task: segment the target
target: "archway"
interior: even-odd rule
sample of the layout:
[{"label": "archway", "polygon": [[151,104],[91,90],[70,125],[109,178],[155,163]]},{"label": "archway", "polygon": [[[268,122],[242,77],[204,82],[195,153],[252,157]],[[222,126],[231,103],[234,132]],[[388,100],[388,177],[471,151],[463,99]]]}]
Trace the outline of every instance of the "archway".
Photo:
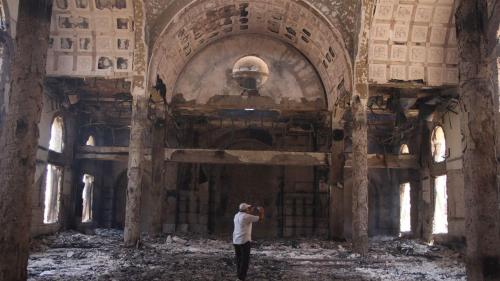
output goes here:
[{"label": "archway", "polygon": [[[242,2],[226,0],[216,2],[195,0],[182,8],[163,26],[155,27],[159,35],[154,37],[148,72],[149,84],[164,83],[167,87],[166,99],[175,117],[199,119],[186,135],[196,136],[178,142],[201,148],[213,148],[218,145],[199,146],[200,135],[208,132],[199,125],[217,121],[231,123],[236,119],[241,122],[229,129],[235,131],[247,128],[246,123],[259,123],[254,126],[280,136],[283,150],[319,151],[317,146],[318,132],[327,134],[331,129],[332,112],[336,116],[336,110],[345,107],[349,98],[352,76],[350,59],[341,34],[331,22],[306,1],[260,1]],[[289,180],[291,220],[289,236],[300,235],[317,228],[314,214],[324,213],[318,202],[318,176],[314,167],[291,167]],[[287,168],[268,166],[225,166],[222,172],[221,187],[250,183],[259,175],[265,175],[265,179],[256,186],[248,186],[245,190],[271,188],[272,197],[261,198],[248,193],[250,199],[266,201],[273,225],[266,227],[274,237],[277,232],[277,204],[280,181]],[[186,199],[178,200],[179,223],[183,226],[189,224],[189,219],[185,219],[196,206],[200,196],[192,193],[188,190],[193,184],[186,181],[185,186]],[[222,224],[231,226],[231,220],[240,201],[248,201],[224,188],[222,192],[227,198],[219,206],[228,206],[223,210],[215,210],[216,216],[228,216]],[[253,58],[255,71],[242,74],[238,62],[247,57]],[[240,146],[228,145],[222,148],[258,149],[259,145]],[[226,129],[209,129],[208,139]],[[227,232],[215,219],[215,232]],[[295,143],[286,144],[287,137],[296,138]],[[274,142],[264,149],[273,150],[277,148]],[[180,181],[191,176],[180,172]],[[243,79],[256,74],[253,80]],[[327,146],[325,138],[321,145]],[[328,228],[322,225],[323,231]]]},{"label": "archway", "polygon": [[[240,2],[232,0],[216,1],[197,1],[192,2],[181,9],[166,24],[154,43],[150,60],[149,83],[154,85],[158,76],[171,89],[176,89],[179,82],[178,78],[189,61],[195,57],[197,53],[220,40],[238,35],[266,37],[290,46],[300,53],[313,65],[321,80],[325,90],[329,110],[341,105],[338,98],[351,90],[351,62],[340,32],[320,12],[304,1],[262,1]],[[167,100],[170,101],[178,92],[170,89],[167,93]],[[253,40],[249,45],[267,45],[259,43],[263,39]],[[253,54],[242,52],[239,57]],[[240,44],[240,48],[248,45]],[[283,57],[284,62],[288,57]],[[295,67],[301,68],[301,64]]]}]

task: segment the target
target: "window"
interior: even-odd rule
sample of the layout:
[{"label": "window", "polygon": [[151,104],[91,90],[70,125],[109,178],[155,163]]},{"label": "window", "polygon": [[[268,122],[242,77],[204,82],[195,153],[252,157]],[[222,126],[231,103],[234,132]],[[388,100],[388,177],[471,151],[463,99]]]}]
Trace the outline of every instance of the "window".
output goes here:
[{"label": "window", "polygon": [[447,203],[447,185],[446,183],[447,179],[447,175],[443,175],[436,178],[434,183],[435,195],[435,206],[433,224],[433,234],[437,234],[448,233]]},{"label": "window", "polygon": [[55,117],[51,127],[50,141],[49,144],[49,149],[56,152],[61,153],[63,152],[64,143],[63,142],[63,121],[62,117]]},{"label": "window", "polygon": [[[58,222],[59,211],[60,193],[62,182],[62,168],[51,164],[47,165],[44,199],[44,223],[49,224]],[[63,152],[63,121],[62,117],[56,117],[53,121],[51,128],[49,145],[49,149],[56,152],[61,153]]]},{"label": "window", "polygon": [[233,78],[237,80],[241,88],[248,90],[256,90],[267,81],[269,74],[269,69],[265,61],[260,58],[256,56],[246,56],[241,58],[234,64],[232,72]]},{"label": "window", "polygon": [[84,186],[82,194],[82,222],[90,222],[92,219],[92,209],[93,193],[93,189],[94,177],[90,175],[86,174],[84,174],[83,179]]},{"label": "window", "polygon": [[59,203],[60,199],[59,196],[61,187],[62,179],[62,168],[49,164],[47,166],[46,181],[45,185],[44,210],[44,223],[48,224],[57,222],[59,214]]},{"label": "window", "polygon": [[400,154],[403,155],[408,154],[410,153],[409,148],[407,144],[402,144],[400,148]]},{"label": "window", "polygon": [[405,183],[400,185],[400,232],[402,233],[411,231],[411,209],[410,188],[410,183]]},{"label": "window", "polygon": [[432,156],[435,162],[438,163],[443,162],[446,158],[446,145],[444,132],[441,126],[436,126],[433,131],[432,133],[431,140],[431,146]]},{"label": "window", "polygon": [[95,146],[95,141],[93,136],[91,135],[90,135],[87,140],[85,144],[87,146]]}]

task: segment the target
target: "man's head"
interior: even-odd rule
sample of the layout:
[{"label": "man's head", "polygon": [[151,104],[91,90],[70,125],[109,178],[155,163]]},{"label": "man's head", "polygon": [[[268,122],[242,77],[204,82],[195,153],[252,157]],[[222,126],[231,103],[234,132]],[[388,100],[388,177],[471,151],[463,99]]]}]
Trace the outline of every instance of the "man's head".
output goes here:
[{"label": "man's head", "polygon": [[239,211],[244,212],[248,212],[250,211],[252,206],[246,203],[241,203],[239,206]]}]

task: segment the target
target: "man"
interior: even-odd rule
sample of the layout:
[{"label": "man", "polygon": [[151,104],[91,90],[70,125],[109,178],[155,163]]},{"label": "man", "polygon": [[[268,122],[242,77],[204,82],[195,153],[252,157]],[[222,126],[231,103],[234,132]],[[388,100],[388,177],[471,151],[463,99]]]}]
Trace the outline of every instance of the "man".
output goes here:
[{"label": "man", "polygon": [[[252,223],[262,221],[264,217],[264,209],[261,207],[254,208],[250,205],[242,202],[239,206],[239,211],[234,218],[234,223],[233,242],[235,250],[236,261],[238,280],[245,280],[248,268],[250,255],[251,241]],[[258,216],[254,215],[257,208]]]}]

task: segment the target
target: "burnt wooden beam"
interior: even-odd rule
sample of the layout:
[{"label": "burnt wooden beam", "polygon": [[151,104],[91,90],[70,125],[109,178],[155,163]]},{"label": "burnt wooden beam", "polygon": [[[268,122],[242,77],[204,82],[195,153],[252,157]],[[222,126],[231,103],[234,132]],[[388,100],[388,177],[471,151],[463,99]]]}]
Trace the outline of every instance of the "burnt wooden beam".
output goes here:
[{"label": "burnt wooden beam", "polygon": [[[414,155],[394,155],[372,154],[368,154],[367,157],[368,167],[374,169],[372,168],[376,168],[407,169],[420,169],[420,166],[418,162],[418,158]],[[348,168],[352,168],[352,158],[348,155],[345,167]]]},{"label": "burnt wooden beam", "polygon": [[275,151],[260,151],[238,150],[224,150],[202,149],[165,149],[165,161],[173,162],[196,163],[221,164],[250,164],[273,165],[304,166],[323,166],[328,165],[329,159],[329,153],[315,152],[297,152]]},{"label": "burnt wooden beam", "polygon": [[[190,163],[223,164],[247,164],[270,165],[307,166],[329,166],[331,162],[331,153],[323,152],[306,152],[272,151],[235,150],[199,149],[169,148],[165,148],[165,162]],[[77,149],[76,159],[80,159],[108,161],[128,161],[128,147],[108,147],[82,146]],[[418,158],[414,155],[394,155],[368,154],[368,164],[369,168],[411,169],[420,169]],[[350,154],[345,154],[346,157],[345,168],[352,168],[352,160]],[[150,161],[151,155],[150,149],[147,149],[145,158]]]}]

